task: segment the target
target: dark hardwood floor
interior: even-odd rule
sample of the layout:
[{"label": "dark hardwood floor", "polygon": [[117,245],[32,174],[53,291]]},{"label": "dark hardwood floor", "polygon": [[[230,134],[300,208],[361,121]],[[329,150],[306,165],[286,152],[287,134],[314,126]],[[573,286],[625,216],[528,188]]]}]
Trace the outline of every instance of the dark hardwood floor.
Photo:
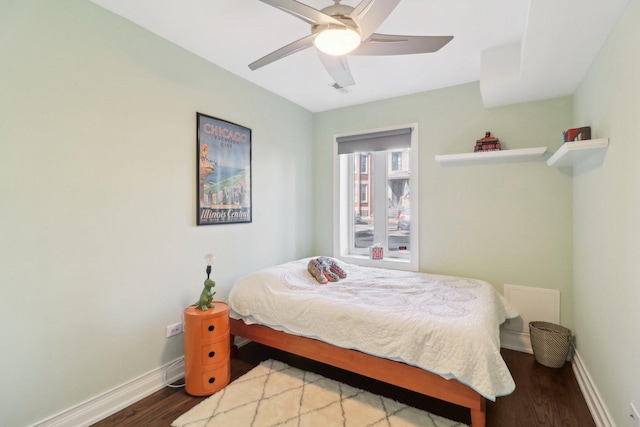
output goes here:
[{"label": "dark hardwood floor", "polygon": [[[516,390],[509,396],[500,397],[494,402],[487,401],[487,427],[535,427],[540,426],[559,427],[584,427],[595,426],[569,363],[558,369],[548,368],[536,363],[533,355],[504,349],[502,353],[516,384]],[[451,419],[466,423],[470,422],[468,410],[360,376],[254,343],[250,343],[239,349],[237,358],[231,361],[231,381],[250,370],[263,360],[271,358],[281,360],[293,366],[310,371],[374,392]],[[173,420],[207,397],[190,397],[183,388],[177,389],[168,387],[95,424],[94,427],[116,426],[121,427],[154,427],[169,426]]]}]

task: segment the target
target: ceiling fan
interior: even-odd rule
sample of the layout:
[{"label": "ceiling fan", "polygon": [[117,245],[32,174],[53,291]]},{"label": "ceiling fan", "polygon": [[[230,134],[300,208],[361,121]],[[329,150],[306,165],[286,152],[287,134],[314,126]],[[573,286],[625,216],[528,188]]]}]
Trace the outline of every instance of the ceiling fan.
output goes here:
[{"label": "ceiling fan", "polygon": [[340,4],[340,0],[333,0],[334,4],[319,10],[294,0],[259,0],[296,17],[311,25],[311,34],[272,52],[248,65],[252,71],[290,55],[315,45],[321,62],[336,83],[333,87],[342,88],[356,84],[349,69],[346,55],[378,56],[429,53],[437,51],[453,39],[453,36],[411,36],[379,34],[374,32],[397,6],[400,0],[363,0],[355,7]]}]

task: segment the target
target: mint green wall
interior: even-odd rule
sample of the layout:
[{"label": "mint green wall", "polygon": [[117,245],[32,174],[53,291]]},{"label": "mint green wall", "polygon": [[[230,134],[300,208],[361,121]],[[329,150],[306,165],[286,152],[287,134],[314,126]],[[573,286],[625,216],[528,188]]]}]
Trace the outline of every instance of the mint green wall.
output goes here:
[{"label": "mint green wall", "polygon": [[[314,253],[332,253],[332,138],[333,134],[417,122],[420,130],[420,270],[487,279],[500,291],[504,283],[558,289],[562,292],[561,323],[577,331],[579,352],[618,424],[623,425],[629,400],[640,402],[636,367],[640,340],[634,326],[640,320],[631,305],[640,298],[636,277],[640,244],[634,235],[640,216],[638,146],[634,130],[640,96],[637,23],[639,16],[638,0],[632,0],[626,15],[575,96],[484,110],[476,83],[316,114],[312,114],[193,55],[84,0],[0,2],[0,201],[0,282],[0,318],[5,326],[0,334],[6,389],[0,392],[0,425],[28,425],[107,391],[182,355],[181,337],[165,339],[164,326],[179,321],[182,308],[194,301],[201,289],[204,253],[215,252],[214,278],[222,300],[235,279],[257,268]],[[253,224],[195,227],[195,111],[243,124],[253,129],[253,218]],[[586,164],[572,177],[570,171],[547,167],[544,160],[445,167],[434,161],[434,155],[466,152],[489,129],[510,149],[545,146],[553,153],[561,144],[561,131],[573,125],[591,125],[595,136],[612,138],[603,164]],[[624,344],[629,351],[612,351]]]},{"label": "mint green wall", "polygon": [[475,143],[488,129],[510,149],[546,146],[553,153],[562,143],[562,130],[570,126],[572,114],[570,97],[490,109],[483,109],[478,83],[460,86],[316,114],[314,158],[317,166],[314,173],[315,181],[316,218],[315,253],[332,253],[332,147],[334,134],[417,122],[419,127],[420,271],[476,277],[489,281],[500,291],[505,283],[561,290],[561,323],[572,327],[572,210],[571,175],[550,167],[543,160],[520,162],[461,166],[442,166],[434,160],[434,155],[471,152]]},{"label": "mint green wall", "polygon": [[[182,354],[182,336],[165,339],[165,325],[180,321],[182,308],[198,299],[204,278],[203,256],[210,251],[217,256],[213,269],[219,299],[224,299],[235,279],[257,268],[310,254],[312,235],[312,114],[191,54],[85,0],[45,1],[0,1],[0,320],[0,365],[4,367],[0,397],[0,426],[25,426],[69,408],[169,362]],[[253,128],[253,224],[195,227],[196,112],[202,112]]]},{"label": "mint green wall", "polygon": [[640,410],[640,311],[637,306],[640,301],[640,161],[639,125],[640,121],[640,19],[640,0],[631,0],[621,21],[597,57],[574,97],[574,125],[591,125],[593,137],[610,138],[610,145],[605,155],[593,157],[574,171],[574,293],[575,297],[574,320],[578,343],[578,351],[615,423],[620,426],[631,425],[629,419],[629,402],[633,401]]}]

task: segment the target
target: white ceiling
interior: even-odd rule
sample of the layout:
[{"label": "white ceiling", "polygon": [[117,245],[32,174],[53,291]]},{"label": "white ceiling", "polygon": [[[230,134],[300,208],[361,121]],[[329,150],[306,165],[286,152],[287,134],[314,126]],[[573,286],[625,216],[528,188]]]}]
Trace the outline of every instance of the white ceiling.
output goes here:
[{"label": "white ceiling", "polygon": [[[569,95],[574,92],[606,38],[615,26],[629,0],[402,0],[386,21],[378,28],[377,33],[409,35],[454,35],[454,40],[436,53],[416,55],[380,57],[349,57],[349,63],[356,85],[340,90],[332,88],[333,82],[321,64],[313,48],[299,52],[254,71],[249,70],[248,64],[285,45],[309,34],[310,27],[301,20],[257,0],[90,0],[95,3],[133,22],[187,50],[237,75],[314,112],[321,111],[476,81],[480,81],[484,105],[488,107]],[[319,9],[333,4],[333,0],[304,0],[303,3]],[[355,6],[360,0],[343,0],[343,4]]]}]

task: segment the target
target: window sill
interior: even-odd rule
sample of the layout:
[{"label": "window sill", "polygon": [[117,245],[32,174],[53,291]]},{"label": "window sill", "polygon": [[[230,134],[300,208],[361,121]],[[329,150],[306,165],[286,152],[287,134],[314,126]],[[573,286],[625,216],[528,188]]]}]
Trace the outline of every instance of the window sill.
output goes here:
[{"label": "window sill", "polygon": [[339,259],[344,262],[367,267],[372,267],[410,271],[418,271],[417,265],[414,265],[409,259],[395,258],[390,258],[386,257],[380,260],[372,260],[368,256],[348,254],[350,255],[335,256]]}]

